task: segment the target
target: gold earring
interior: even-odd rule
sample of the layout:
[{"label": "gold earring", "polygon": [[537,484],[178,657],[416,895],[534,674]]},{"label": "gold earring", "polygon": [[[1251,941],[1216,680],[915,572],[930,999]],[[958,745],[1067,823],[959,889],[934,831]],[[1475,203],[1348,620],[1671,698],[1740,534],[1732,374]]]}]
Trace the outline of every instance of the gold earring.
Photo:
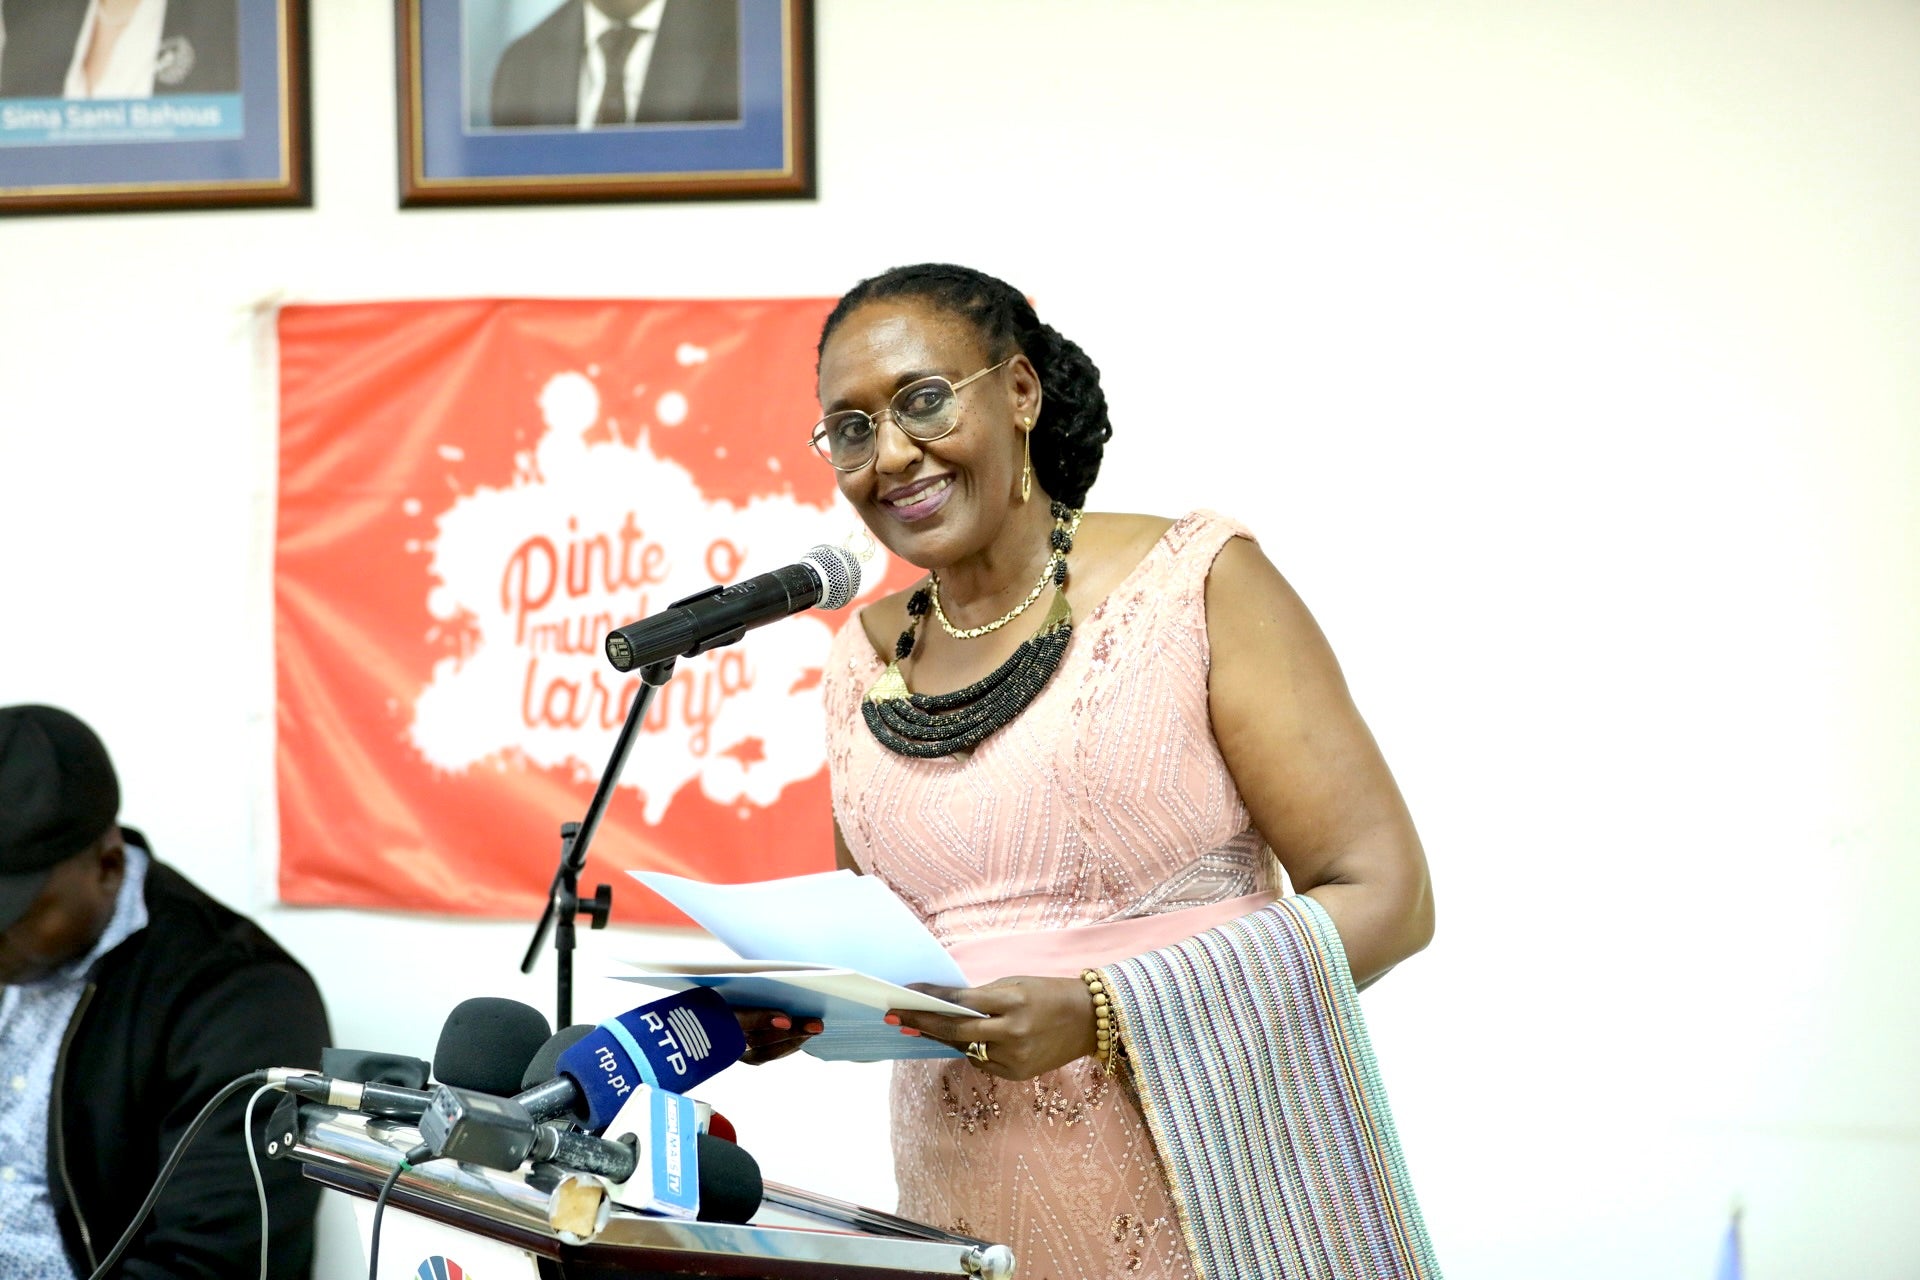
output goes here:
[{"label": "gold earring", "polygon": [[1025,458],[1023,464],[1021,499],[1024,504],[1030,497],[1032,472],[1031,467],[1031,434],[1032,418],[1026,418],[1023,422],[1028,429],[1024,433],[1024,446]]}]

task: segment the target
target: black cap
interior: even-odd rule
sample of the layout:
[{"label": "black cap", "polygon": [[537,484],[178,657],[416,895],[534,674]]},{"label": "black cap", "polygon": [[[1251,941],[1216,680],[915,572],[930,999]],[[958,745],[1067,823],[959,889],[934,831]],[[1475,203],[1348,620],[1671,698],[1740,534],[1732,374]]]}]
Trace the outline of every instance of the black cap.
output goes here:
[{"label": "black cap", "polygon": [[33,903],[53,868],[89,847],[116,824],[120,801],[117,777],[103,743],[87,725],[66,711],[43,705],[0,706],[0,929],[13,925]]}]

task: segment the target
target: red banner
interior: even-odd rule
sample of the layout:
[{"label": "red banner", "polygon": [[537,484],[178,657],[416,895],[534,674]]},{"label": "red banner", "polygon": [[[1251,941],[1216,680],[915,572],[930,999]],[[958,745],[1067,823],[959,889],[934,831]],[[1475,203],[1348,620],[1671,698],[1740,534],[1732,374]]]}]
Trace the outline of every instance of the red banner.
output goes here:
[{"label": "red banner", "polygon": [[[814,418],[813,347],[830,300],[626,302],[484,301],[285,307],[279,319],[281,425],[275,584],[280,892],[286,902],[534,917],[559,857],[560,823],[582,817],[640,684],[605,662],[604,633],[702,589],[790,564],[816,543],[844,544],[859,521],[838,499],[832,472],[803,443]],[[619,871],[654,868],[714,881],[755,880],[825,869],[832,861],[820,691],[821,664],[846,611],[802,613],[679,666],[649,709],[581,881],[615,883],[616,919],[633,924],[679,918]],[[904,584],[914,573],[876,548],[864,568],[862,600]]]}]

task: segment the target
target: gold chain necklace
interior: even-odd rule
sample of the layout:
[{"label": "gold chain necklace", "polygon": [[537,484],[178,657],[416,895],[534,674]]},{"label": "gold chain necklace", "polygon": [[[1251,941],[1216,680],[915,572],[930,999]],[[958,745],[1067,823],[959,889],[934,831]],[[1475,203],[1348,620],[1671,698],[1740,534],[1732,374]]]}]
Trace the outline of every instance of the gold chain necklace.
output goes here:
[{"label": "gold chain necklace", "polygon": [[[988,634],[1008,624],[1034,604],[1045,590],[1055,579],[1059,565],[1064,559],[1064,552],[1056,548],[1044,567],[1042,574],[1030,593],[1022,602],[994,621],[973,628],[959,629],[953,626],[942,610],[937,574],[930,574],[930,594],[933,613],[946,634],[955,639],[969,639]],[[1082,513],[1076,510],[1065,530],[1069,540],[1077,529]]]}]

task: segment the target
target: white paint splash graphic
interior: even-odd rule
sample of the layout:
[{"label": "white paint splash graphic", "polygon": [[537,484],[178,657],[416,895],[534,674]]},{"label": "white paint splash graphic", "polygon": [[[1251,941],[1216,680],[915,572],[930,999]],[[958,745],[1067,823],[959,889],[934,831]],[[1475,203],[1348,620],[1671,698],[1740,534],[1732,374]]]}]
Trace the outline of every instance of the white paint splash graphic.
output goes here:
[{"label": "white paint splash graphic", "polygon": [[[440,661],[415,705],[409,740],[435,768],[450,772],[525,762],[597,779],[640,685],[605,662],[604,633],[712,585],[733,582],[797,561],[813,544],[842,544],[859,520],[841,503],[825,511],[784,497],[756,499],[741,507],[705,498],[687,469],[652,454],[644,431],[634,444],[583,439],[602,417],[595,383],[577,371],[551,377],[537,397],[546,432],[511,484],[458,497],[438,518],[431,550],[433,630],[464,634],[459,654]],[[733,646],[679,662],[674,678],[658,692],[622,776],[622,786],[639,790],[647,823],[658,824],[675,794],[693,782],[717,804],[765,806],[825,765],[820,680],[831,634],[822,614],[803,613],[754,631]],[[885,552],[878,549],[863,567],[863,598],[872,596],[887,571]],[[685,394],[670,390],[675,406],[661,417],[685,416]]]}]

